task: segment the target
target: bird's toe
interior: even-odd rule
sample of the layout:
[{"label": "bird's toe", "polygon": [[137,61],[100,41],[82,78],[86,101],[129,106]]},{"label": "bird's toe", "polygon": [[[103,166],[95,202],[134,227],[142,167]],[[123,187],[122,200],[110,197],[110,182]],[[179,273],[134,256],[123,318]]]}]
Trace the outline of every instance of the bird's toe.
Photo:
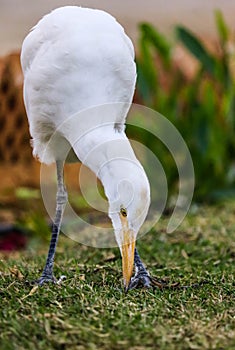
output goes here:
[{"label": "bird's toe", "polygon": [[131,279],[130,283],[128,287],[128,290],[140,288],[148,289],[151,288],[155,288],[162,289],[167,287],[167,282],[163,280],[153,277],[150,276],[147,271],[145,271],[137,274],[133,277]]},{"label": "bird's toe", "polygon": [[58,280],[52,275],[42,275],[39,279],[35,280],[34,283],[35,284],[39,286],[41,286],[45,284],[46,283],[61,284],[64,279],[66,279],[66,276],[62,275]]},{"label": "bird's toe", "polygon": [[152,286],[151,282],[151,278],[147,272],[143,272],[145,273],[139,273],[132,277],[130,283],[128,287],[128,290],[132,289],[141,288],[151,288]]},{"label": "bird's toe", "polygon": [[35,279],[34,284],[41,286],[45,284],[46,283],[51,283],[56,284],[57,282],[56,278],[52,275],[50,276],[42,276],[36,280]]}]

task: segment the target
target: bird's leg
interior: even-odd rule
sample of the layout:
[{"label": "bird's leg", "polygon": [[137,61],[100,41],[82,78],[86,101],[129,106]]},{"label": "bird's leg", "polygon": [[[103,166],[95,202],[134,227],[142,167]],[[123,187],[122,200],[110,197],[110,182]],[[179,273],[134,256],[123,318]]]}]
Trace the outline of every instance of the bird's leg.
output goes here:
[{"label": "bird's leg", "polygon": [[63,173],[64,161],[56,161],[57,175],[57,185],[56,208],[55,218],[53,223],[51,239],[47,258],[46,263],[44,269],[40,278],[36,281],[38,285],[42,285],[46,282],[50,282],[57,283],[57,281],[53,275],[53,269],[55,252],[60,230],[63,215],[66,203],[68,198],[66,189],[64,185],[64,178]]},{"label": "bird's leg", "polygon": [[137,250],[135,247],[134,259],[135,271],[135,275],[132,277],[129,285],[128,290],[133,289],[140,287],[149,288],[151,287],[151,278],[149,274],[141,260]]}]

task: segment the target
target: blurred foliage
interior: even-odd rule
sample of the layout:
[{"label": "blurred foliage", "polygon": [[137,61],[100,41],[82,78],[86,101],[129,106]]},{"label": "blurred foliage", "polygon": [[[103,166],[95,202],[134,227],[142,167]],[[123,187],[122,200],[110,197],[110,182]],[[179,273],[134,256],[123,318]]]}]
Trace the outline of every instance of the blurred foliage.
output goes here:
[{"label": "blurred foliage", "polygon": [[18,187],[15,192],[16,198],[20,200],[26,200],[39,199],[40,197],[40,193],[39,189],[35,189],[24,187]]},{"label": "blurred foliage", "polygon": [[[235,40],[220,11],[215,11],[215,19],[218,36],[218,45],[216,54],[210,51],[196,35],[183,26],[175,27],[176,43],[172,44],[150,24],[146,23],[140,24],[139,54],[137,58],[138,79],[137,86],[137,101],[156,110],[169,119],[178,129],[188,146],[194,163],[196,183],[194,200],[199,201],[213,201],[235,196],[235,136],[234,132],[235,124]],[[171,194],[178,188],[178,173],[171,156],[167,154],[165,146],[148,134],[148,144],[162,163],[168,178],[168,186]],[[196,59],[198,66],[193,78],[189,78],[174,58],[174,47],[179,44],[191,55]],[[129,136],[135,135],[136,139],[146,138],[146,135],[128,129]]]},{"label": "blurred foliage", "polygon": [[30,242],[30,246],[28,247],[32,248],[35,245],[37,245],[39,241],[44,241],[48,243],[50,241],[51,231],[50,233],[51,229],[50,226],[45,218],[42,214],[40,210],[40,212],[30,210],[30,211],[21,216],[21,217],[17,222],[17,227],[18,227],[26,232],[27,232],[28,236],[32,236]]}]

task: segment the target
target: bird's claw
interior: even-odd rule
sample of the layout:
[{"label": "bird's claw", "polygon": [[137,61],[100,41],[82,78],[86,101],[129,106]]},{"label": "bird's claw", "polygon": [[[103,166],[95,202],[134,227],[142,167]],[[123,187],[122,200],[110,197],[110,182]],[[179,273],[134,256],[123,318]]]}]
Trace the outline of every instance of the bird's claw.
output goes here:
[{"label": "bird's claw", "polygon": [[132,277],[128,287],[127,291],[132,289],[143,288],[145,289],[154,288],[156,287],[160,289],[164,288],[166,286],[166,282],[163,281],[153,277],[151,277],[147,271],[137,273],[134,277]]},{"label": "bird's claw", "polygon": [[137,273],[134,277],[132,277],[128,287],[128,290],[139,288],[151,288],[151,278],[147,271]]},{"label": "bird's claw", "polygon": [[41,286],[46,283],[61,284],[61,283],[65,278],[66,280],[66,276],[62,275],[58,280],[52,275],[43,275],[33,283],[39,286]]}]

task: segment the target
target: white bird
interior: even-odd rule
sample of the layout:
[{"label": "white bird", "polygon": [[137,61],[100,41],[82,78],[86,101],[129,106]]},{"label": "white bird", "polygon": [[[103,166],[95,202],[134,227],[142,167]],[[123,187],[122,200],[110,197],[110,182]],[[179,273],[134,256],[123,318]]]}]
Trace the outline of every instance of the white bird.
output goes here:
[{"label": "white bird", "polygon": [[[48,281],[56,282],[53,272],[54,257],[64,209],[67,201],[67,193],[64,185],[63,174],[64,162],[73,159],[79,160],[89,167],[101,180],[109,203],[109,213],[114,229],[115,237],[121,252],[124,284],[126,290],[139,286],[150,287],[152,280],[140,259],[135,244],[138,232],[146,217],[150,203],[150,189],[148,180],[143,168],[137,159],[125,134],[125,119],[133,97],[136,81],[136,67],[134,59],[134,49],[131,41],[120,24],[110,15],[104,11],[73,6],[66,6],[54,10],[40,20],[27,36],[22,44],[21,61],[24,77],[24,100],[32,138],[33,154],[43,162],[48,163],[56,162],[58,186],[56,211],[49,250],[45,266],[41,276],[37,282],[39,286]],[[68,146],[72,148],[67,159],[65,154]],[[134,264],[136,273],[131,279]],[[56,131],[56,136],[52,142],[52,136]],[[84,114],[80,111],[89,111]]]}]

